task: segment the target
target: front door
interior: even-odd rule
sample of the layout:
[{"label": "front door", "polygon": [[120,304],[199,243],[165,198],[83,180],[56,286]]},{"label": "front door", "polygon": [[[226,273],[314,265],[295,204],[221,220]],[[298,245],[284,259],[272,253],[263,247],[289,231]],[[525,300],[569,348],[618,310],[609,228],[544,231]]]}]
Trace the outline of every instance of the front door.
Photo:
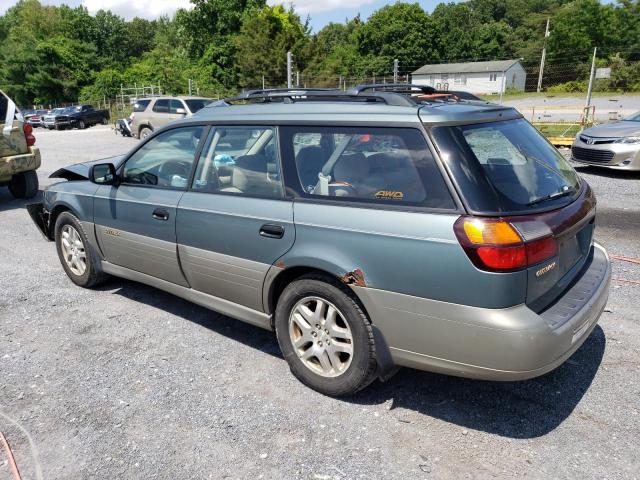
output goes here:
[{"label": "front door", "polygon": [[212,129],[195,171],[191,189],[183,195],[178,205],[177,222],[177,241],[182,268],[192,288],[259,311],[263,311],[262,290],[265,276],[270,267],[292,246],[295,238],[292,201],[285,199],[279,158],[276,147],[276,132],[274,128],[262,126],[231,126]]},{"label": "front door", "polygon": [[171,129],[151,139],[129,157],[120,170],[121,183],[117,186],[101,186],[96,194],[94,202],[94,220],[99,244],[108,262],[141,272],[179,285],[188,286],[181,272],[176,250],[176,221],[177,205],[187,186],[200,138],[204,129],[201,125]]}]

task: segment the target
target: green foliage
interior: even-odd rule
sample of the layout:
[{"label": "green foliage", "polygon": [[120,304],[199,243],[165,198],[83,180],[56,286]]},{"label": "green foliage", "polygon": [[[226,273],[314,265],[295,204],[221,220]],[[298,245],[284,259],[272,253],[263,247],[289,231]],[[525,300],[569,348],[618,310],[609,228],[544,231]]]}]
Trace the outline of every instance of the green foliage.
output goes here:
[{"label": "green foliage", "polygon": [[91,16],[85,7],[47,6],[36,0],[20,0],[0,17],[0,86],[21,105],[58,103],[114,98],[121,86],[160,85],[166,93],[186,93],[190,78],[202,94],[216,97],[236,93],[240,88],[261,87],[263,78],[268,86],[280,86],[286,83],[286,51],[294,54],[294,69],[301,72],[304,84],[336,87],[339,78],[359,79],[392,75],[393,59],[398,59],[402,76],[427,63],[515,58],[523,57],[525,65],[535,71],[545,39],[543,34],[547,18],[551,19],[551,35],[547,40],[547,61],[543,86],[554,93],[586,91],[593,47],[598,47],[598,65],[612,67],[611,79],[596,80],[594,90],[640,91],[640,1],[620,0],[615,4],[589,0],[475,0],[439,4],[430,15],[417,3],[398,2],[380,8],[365,21],[359,16],[341,23],[330,23],[314,34],[291,7],[269,6],[266,0],[192,0],[192,8],[152,21],[136,18],[128,21],[104,9]]}]

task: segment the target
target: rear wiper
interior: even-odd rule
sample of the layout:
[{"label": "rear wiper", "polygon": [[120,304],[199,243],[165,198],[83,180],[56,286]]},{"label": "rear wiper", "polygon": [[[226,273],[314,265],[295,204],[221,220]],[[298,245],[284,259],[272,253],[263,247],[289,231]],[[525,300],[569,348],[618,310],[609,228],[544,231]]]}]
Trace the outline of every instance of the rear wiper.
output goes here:
[{"label": "rear wiper", "polygon": [[576,190],[575,188],[568,185],[564,185],[561,190],[539,198],[528,203],[527,206],[531,206],[537,204],[550,200],[573,194]]}]

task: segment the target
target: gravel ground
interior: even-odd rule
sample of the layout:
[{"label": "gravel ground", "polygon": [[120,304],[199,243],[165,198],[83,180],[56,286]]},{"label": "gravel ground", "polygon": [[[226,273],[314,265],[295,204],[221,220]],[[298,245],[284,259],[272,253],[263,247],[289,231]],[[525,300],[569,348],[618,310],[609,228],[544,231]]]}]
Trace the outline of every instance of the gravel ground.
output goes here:
[{"label": "gravel ground", "polygon": [[[578,122],[583,111],[586,97],[569,97],[550,94],[542,97],[527,97],[507,100],[503,103],[516,108],[530,121],[552,122],[567,121]],[[595,107],[595,117],[598,122],[605,122],[611,119],[627,117],[636,112],[640,111],[640,95],[612,95],[610,96],[596,96],[592,97],[591,105]]]},{"label": "gravel ground", "polygon": [[[45,242],[32,224],[21,202],[12,200],[5,189],[0,189],[0,368],[0,430],[8,437],[24,479],[183,478],[347,479],[366,478],[487,478],[525,476],[532,478],[640,478],[640,322],[638,298],[640,283],[640,266],[615,260],[610,302],[597,328],[579,351],[560,368],[540,378],[524,382],[496,383],[460,379],[404,369],[384,385],[378,382],[346,401],[327,398],[304,387],[290,374],[272,334],[232,320],[147,286],[117,279],[94,291],[74,287],[60,268],[53,244]],[[580,172],[594,187],[599,197],[597,238],[614,254],[640,256],[640,176],[581,168]],[[36,132],[43,155],[42,184],[50,182],[45,176],[63,164],[122,153],[135,145],[136,140],[119,138],[102,126],[85,131]],[[0,448],[0,480],[11,478],[5,456]]]}]

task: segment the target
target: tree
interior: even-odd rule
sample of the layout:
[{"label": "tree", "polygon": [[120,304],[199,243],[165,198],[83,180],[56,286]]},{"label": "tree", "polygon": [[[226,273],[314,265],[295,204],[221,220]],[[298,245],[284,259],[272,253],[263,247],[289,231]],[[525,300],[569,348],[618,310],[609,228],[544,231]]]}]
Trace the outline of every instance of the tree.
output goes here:
[{"label": "tree", "polygon": [[236,57],[240,85],[244,87],[261,85],[263,74],[270,85],[277,85],[285,82],[286,72],[286,55],[289,50],[294,54],[298,68],[304,69],[304,60],[301,55],[305,48],[308,40],[307,33],[308,26],[302,24],[299,17],[290,7],[287,11],[280,5],[272,7],[268,6],[258,9],[252,9],[245,12],[240,32],[235,41],[237,50]]}]

